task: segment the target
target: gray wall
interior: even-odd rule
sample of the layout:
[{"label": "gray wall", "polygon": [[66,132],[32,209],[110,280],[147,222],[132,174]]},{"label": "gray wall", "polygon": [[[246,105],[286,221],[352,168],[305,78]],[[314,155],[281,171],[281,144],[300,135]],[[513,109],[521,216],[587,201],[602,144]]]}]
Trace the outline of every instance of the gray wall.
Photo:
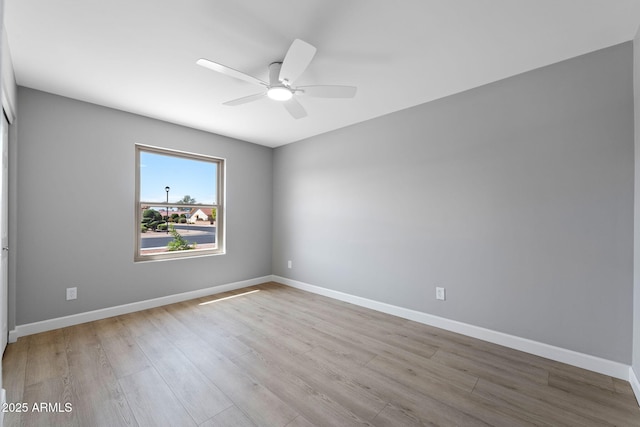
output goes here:
[{"label": "gray wall", "polygon": [[[271,274],[272,174],[272,149],[178,126],[25,88],[18,88],[17,221],[16,324],[21,324],[264,276]],[[227,158],[227,255],[156,262],[134,263],[134,143],[141,143]],[[78,286],[78,300],[65,302],[65,287]]]},{"label": "gray wall", "polygon": [[[274,159],[273,274],[331,289],[448,318],[627,364],[631,363],[632,345],[634,140],[631,42],[533,71],[466,92],[276,149]],[[447,301],[435,301],[435,285],[447,287]],[[286,268],[287,260],[293,260],[293,269]]]}]

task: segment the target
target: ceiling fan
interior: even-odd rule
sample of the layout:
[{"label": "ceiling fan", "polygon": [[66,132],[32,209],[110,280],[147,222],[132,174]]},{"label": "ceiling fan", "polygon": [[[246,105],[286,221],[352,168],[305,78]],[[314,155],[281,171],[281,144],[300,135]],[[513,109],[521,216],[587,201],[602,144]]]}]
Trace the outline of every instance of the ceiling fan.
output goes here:
[{"label": "ceiling fan", "polygon": [[295,97],[301,95],[322,98],[351,98],[355,96],[357,88],[353,86],[325,85],[301,86],[293,86],[294,82],[308,67],[316,52],[316,48],[310,44],[296,38],[289,48],[283,60],[271,63],[269,67],[269,83],[257,78],[221,64],[202,58],[195,62],[201,66],[237,79],[263,86],[264,90],[258,93],[225,102],[222,104],[228,106],[236,106],[259,100],[265,97],[281,102],[285,108],[296,120],[307,116],[307,112]]}]

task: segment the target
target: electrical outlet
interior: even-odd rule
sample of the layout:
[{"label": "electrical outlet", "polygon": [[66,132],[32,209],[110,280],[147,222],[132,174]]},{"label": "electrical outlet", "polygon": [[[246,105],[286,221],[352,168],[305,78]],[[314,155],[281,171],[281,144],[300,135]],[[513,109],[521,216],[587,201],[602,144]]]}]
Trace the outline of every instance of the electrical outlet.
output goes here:
[{"label": "electrical outlet", "polygon": [[439,300],[445,300],[445,288],[443,287],[436,287],[436,299]]},{"label": "electrical outlet", "polygon": [[71,288],[67,288],[66,291],[66,300],[73,300],[77,299],[77,287],[73,287]]},{"label": "electrical outlet", "polygon": [[293,268],[292,267],[292,261],[290,260],[289,259],[287,264],[289,269]]}]

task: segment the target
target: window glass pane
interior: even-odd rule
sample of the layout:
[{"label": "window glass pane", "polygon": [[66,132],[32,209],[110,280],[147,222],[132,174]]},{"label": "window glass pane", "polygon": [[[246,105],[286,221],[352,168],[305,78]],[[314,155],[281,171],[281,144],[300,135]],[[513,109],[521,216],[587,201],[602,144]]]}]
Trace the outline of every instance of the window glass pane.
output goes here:
[{"label": "window glass pane", "polygon": [[[140,201],[157,203],[166,202],[168,196],[170,203],[181,203],[213,205],[218,204],[217,197],[217,163],[188,158],[141,151],[139,168],[140,174]],[[164,190],[169,186],[169,191]]]},{"label": "window glass pane", "polygon": [[193,251],[217,248],[216,229],[216,208],[200,208],[178,207],[169,209],[169,219],[167,223],[167,208],[160,206],[143,206],[141,214],[140,243],[140,255],[148,255],[182,251]]}]

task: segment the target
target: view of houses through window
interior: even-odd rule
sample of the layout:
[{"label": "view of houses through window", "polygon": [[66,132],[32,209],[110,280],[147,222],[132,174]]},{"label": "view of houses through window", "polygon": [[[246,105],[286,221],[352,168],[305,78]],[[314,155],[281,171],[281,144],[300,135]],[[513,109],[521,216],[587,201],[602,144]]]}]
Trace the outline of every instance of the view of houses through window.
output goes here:
[{"label": "view of houses through window", "polygon": [[145,260],[191,256],[212,253],[221,253],[223,248],[223,238],[221,224],[223,219],[222,202],[222,184],[224,162],[222,159],[143,146],[136,146],[137,164],[137,217],[136,260]]}]

